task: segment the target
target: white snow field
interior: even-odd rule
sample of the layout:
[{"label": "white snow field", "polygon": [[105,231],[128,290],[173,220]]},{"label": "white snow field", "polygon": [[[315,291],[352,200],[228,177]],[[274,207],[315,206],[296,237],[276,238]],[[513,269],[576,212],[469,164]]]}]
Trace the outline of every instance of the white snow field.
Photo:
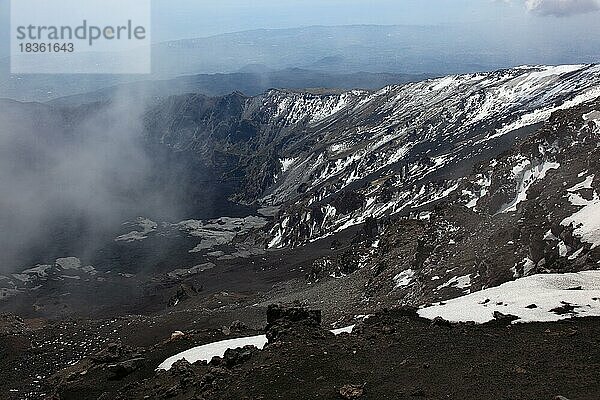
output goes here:
[{"label": "white snow field", "polygon": [[577,205],[583,205],[584,207],[560,223],[564,226],[573,225],[574,229],[574,234],[580,237],[582,241],[592,244],[591,248],[593,249],[600,246],[600,200],[595,192],[594,194],[594,199],[590,201],[584,199],[577,195],[570,195],[571,203]]},{"label": "white snow field", "polygon": [[[600,316],[600,271],[586,271],[578,273],[548,274],[534,275],[522,278],[491,288],[460,297],[428,307],[422,308],[418,311],[420,316],[430,319],[440,317],[453,322],[469,322],[484,323],[494,319],[493,315],[495,311],[520,317],[515,322],[550,322],[573,317]],[[559,314],[550,310],[569,304],[575,307],[574,312]]]},{"label": "white snow field", "polygon": [[184,359],[191,363],[203,360],[209,362],[214,356],[223,357],[227,349],[233,349],[251,345],[261,349],[266,345],[267,339],[265,335],[256,335],[258,336],[245,337],[220,341],[196,347],[190,349],[168,358],[164,362],[159,365],[157,369],[169,370],[175,362]]},{"label": "white snow field", "polygon": [[[209,362],[214,356],[223,357],[227,349],[232,349],[241,348],[250,345],[262,350],[268,341],[265,335],[256,335],[258,336],[245,337],[220,341],[192,348],[168,358],[157,367],[157,370],[170,370],[174,363],[180,360],[184,359],[191,363],[198,361],[205,361]],[[355,325],[349,326],[330,331],[336,335],[344,333],[351,333]]]}]

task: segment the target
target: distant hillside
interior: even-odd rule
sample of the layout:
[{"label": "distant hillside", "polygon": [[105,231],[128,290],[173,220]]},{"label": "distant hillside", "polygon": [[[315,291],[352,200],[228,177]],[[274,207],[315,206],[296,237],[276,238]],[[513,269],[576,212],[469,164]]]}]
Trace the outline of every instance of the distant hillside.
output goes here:
[{"label": "distant hillside", "polygon": [[159,99],[168,96],[189,93],[200,93],[210,96],[221,96],[237,91],[249,96],[254,96],[262,93],[271,88],[300,89],[310,89],[321,92],[336,89],[377,89],[392,84],[399,84],[419,81],[430,77],[424,74],[420,75],[379,73],[365,73],[337,74],[299,69],[289,69],[277,71],[265,70],[259,73],[256,68],[252,68],[253,72],[244,72],[228,74],[205,74],[186,76],[168,80],[134,82],[113,86],[88,93],[80,94],[56,99],[49,102],[54,105],[75,105],[108,100],[123,90],[145,99]]}]

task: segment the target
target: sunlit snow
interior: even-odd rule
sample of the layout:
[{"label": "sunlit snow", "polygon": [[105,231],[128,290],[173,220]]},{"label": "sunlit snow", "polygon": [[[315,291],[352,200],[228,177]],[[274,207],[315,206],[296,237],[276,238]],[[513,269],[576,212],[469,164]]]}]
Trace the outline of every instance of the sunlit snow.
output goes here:
[{"label": "sunlit snow", "polygon": [[[454,322],[467,321],[473,321],[477,323],[483,323],[493,320],[495,311],[519,317],[518,322],[554,321],[575,316],[600,316],[600,271],[585,271],[577,273],[532,275],[509,282],[497,287],[487,289],[441,303],[433,306],[419,309],[419,315],[426,318],[432,319],[438,316]],[[562,314],[552,311],[567,304],[573,305],[574,309],[572,313],[567,312]]]},{"label": "sunlit snow", "polygon": [[600,200],[596,194],[594,194],[594,199],[589,201],[586,200],[577,195],[571,195],[571,202],[578,205],[583,205],[583,208],[569,217],[564,219],[561,223],[564,226],[574,225],[574,234],[580,237],[582,241],[592,244],[592,249],[600,245]]}]

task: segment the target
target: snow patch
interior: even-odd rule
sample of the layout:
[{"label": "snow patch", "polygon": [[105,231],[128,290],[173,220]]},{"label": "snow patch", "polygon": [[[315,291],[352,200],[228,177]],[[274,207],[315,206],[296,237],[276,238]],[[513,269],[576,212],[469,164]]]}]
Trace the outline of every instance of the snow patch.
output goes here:
[{"label": "snow patch", "polygon": [[284,159],[280,159],[280,162],[282,166],[281,172],[284,173],[289,170],[289,169],[294,163],[297,159],[298,158],[286,158]]},{"label": "snow patch", "polygon": [[408,269],[398,274],[393,278],[395,283],[395,288],[399,288],[409,286],[412,282],[415,273],[412,269]]},{"label": "snow patch", "polygon": [[521,128],[545,121],[549,119],[553,112],[561,110],[565,110],[576,106],[585,102],[596,98],[600,96],[600,87],[596,87],[576,96],[572,99],[565,102],[559,106],[547,108],[537,109],[520,117],[515,121],[506,125],[499,129],[497,129],[495,134],[487,138],[488,140],[496,138]]},{"label": "snow patch", "polygon": [[589,113],[583,115],[584,122],[585,121],[599,121],[600,119],[600,111],[596,111],[596,110]]},{"label": "snow patch", "polygon": [[572,261],[573,260],[577,259],[581,254],[583,252],[584,248],[582,247],[576,251],[570,256],[567,258]]},{"label": "snow patch", "polygon": [[235,237],[249,232],[253,229],[263,228],[267,223],[267,220],[261,217],[253,216],[242,218],[223,217],[213,220],[206,221],[198,220],[186,220],[174,225],[174,227],[190,236],[201,238],[200,243],[188,252],[192,253],[200,252],[214,247],[231,243]]},{"label": "snow patch", "polygon": [[[451,300],[444,303],[418,310],[420,316],[431,319],[439,317],[455,322],[463,322],[472,321],[478,323],[483,323],[493,320],[495,311],[516,316],[520,318],[516,322],[539,322],[555,321],[572,317],[600,316],[600,282],[600,271],[586,271],[577,273],[533,275]],[[552,310],[568,305],[574,306],[573,312],[559,313]],[[571,290],[580,287],[582,290]]]},{"label": "snow patch", "polygon": [[205,361],[209,362],[214,356],[223,357],[226,351],[226,350],[239,348],[247,346],[254,346],[260,349],[264,348],[268,341],[265,335],[256,335],[258,336],[245,337],[220,341],[196,347],[190,349],[168,358],[164,362],[159,365],[157,369],[162,370],[169,370],[175,362],[184,359],[191,363],[199,361]]},{"label": "snow patch", "polygon": [[[131,242],[138,241],[146,239],[150,233],[156,231],[158,224],[150,219],[142,217],[138,217],[135,223],[131,223],[132,225],[137,226],[140,230],[134,230],[126,234],[117,237],[114,241],[118,241]],[[129,222],[125,224],[130,224]]]},{"label": "snow patch", "polygon": [[467,274],[469,275],[461,276],[457,276],[452,278],[445,283],[437,287],[436,290],[440,290],[447,287],[453,287],[459,289],[466,289],[470,287],[471,285],[471,274]]},{"label": "snow patch", "polygon": [[64,258],[59,258],[55,260],[56,265],[60,267],[64,270],[67,270],[72,269],[76,270],[81,268],[81,262],[78,258],[74,257],[66,257]]},{"label": "snow patch", "polygon": [[536,266],[535,262],[529,258],[525,258],[523,261],[523,275],[525,276],[529,275],[529,274]]},{"label": "snow patch", "polygon": [[354,329],[355,325],[351,325],[349,326],[340,328],[332,330],[330,331],[335,335],[339,335],[343,333],[352,333],[353,329]]},{"label": "snow patch", "polygon": [[554,162],[544,161],[537,165],[532,165],[532,162],[528,160],[524,160],[513,168],[513,174],[517,182],[517,194],[514,200],[507,204],[506,204],[500,209],[499,213],[513,212],[517,210],[517,206],[522,202],[527,200],[527,192],[532,185],[536,182],[544,179],[548,171],[558,169],[561,164]]},{"label": "snow patch", "polygon": [[593,249],[600,245],[600,200],[596,193],[593,200],[588,201],[575,195],[571,195],[572,203],[576,203],[572,199],[578,197],[579,200],[578,205],[585,205],[582,209],[575,213],[571,216],[564,219],[561,223],[564,226],[574,225],[574,234],[580,237],[582,241],[591,244]]},{"label": "snow patch", "polygon": [[593,175],[588,176],[583,182],[579,183],[568,189],[566,190],[569,192],[576,192],[580,190],[588,189],[592,189],[592,184],[595,177],[595,175],[591,174]]}]

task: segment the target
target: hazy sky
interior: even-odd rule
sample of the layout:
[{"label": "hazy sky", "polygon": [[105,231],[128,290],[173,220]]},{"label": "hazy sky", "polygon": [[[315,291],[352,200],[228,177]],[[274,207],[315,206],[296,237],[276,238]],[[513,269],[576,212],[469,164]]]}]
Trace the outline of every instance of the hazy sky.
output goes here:
[{"label": "hazy sky", "polygon": [[497,25],[500,30],[526,25],[538,25],[549,30],[561,29],[576,34],[599,30],[597,21],[600,15],[597,10],[600,0],[323,0],[221,0],[217,1],[175,0],[169,1],[153,0],[154,23],[153,30],[154,38],[161,40],[206,36],[214,34],[259,28],[281,28],[314,25],[379,24],[389,25],[400,24],[423,25],[458,24],[474,24],[483,23]]},{"label": "hazy sky", "polygon": [[[261,28],[282,28],[315,25],[377,24],[391,25],[396,24],[427,25],[454,24],[493,24],[499,31],[533,25],[549,31],[561,30],[566,35],[572,35],[575,40],[585,40],[585,33],[598,31],[600,0],[309,0],[153,0],[153,42],[207,36],[222,33]],[[3,48],[7,47],[9,23],[9,0],[0,0],[0,33]]]},{"label": "hazy sky", "polygon": [[[270,29],[302,27],[316,25],[332,26],[358,24],[385,25],[419,25],[424,26],[459,25],[473,48],[480,48],[482,54],[488,51],[492,53],[499,48],[513,48],[521,57],[512,61],[507,59],[503,66],[511,66],[524,63],[548,63],[533,57],[525,57],[527,61],[522,61],[523,54],[564,55],[568,56],[550,58],[556,63],[582,62],[600,62],[599,50],[600,36],[600,0],[248,0],[152,0],[152,17],[151,38],[154,43],[180,39],[204,37],[225,33],[264,28]],[[9,28],[10,0],[0,0],[0,59],[9,56],[10,33]],[[461,48],[463,39],[458,36],[447,39],[453,41],[449,45],[455,48]],[[123,16],[121,9],[115,11],[115,15]]]}]

